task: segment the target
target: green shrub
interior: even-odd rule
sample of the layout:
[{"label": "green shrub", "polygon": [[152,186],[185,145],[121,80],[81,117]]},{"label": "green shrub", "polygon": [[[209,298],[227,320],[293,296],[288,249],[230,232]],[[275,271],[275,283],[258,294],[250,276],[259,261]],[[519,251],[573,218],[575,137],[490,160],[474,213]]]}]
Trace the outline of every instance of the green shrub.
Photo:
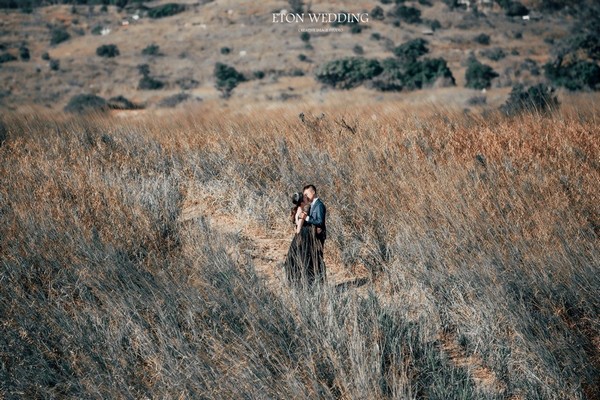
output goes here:
[{"label": "green shrub", "polygon": [[139,105],[132,102],[123,96],[121,95],[110,98],[107,103],[110,109],[123,110],[131,110],[142,109],[143,107]]},{"label": "green shrub", "polygon": [[459,6],[458,0],[443,0],[443,3],[447,5],[449,9],[453,10]]},{"label": "green shrub", "polygon": [[364,50],[363,47],[357,44],[353,48],[353,53],[357,55],[362,55],[364,54]]},{"label": "green shrub", "polygon": [[521,3],[517,1],[512,1],[509,6],[505,11],[506,15],[511,17],[528,15],[529,11],[527,7],[526,7]]},{"label": "green shrub", "polygon": [[156,56],[161,55],[160,53],[160,49],[159,45],[153,43],[144,48],[141,53],[142,55],[151,56]]},{"label": "green shrub", "polygon": [[559,105],[558,99],[553,95],[554,89],[547,85],[542,83],[526,88],[520,84],[513,87],[509,97],[506,102],[501,108],[501,111],[508,115],[515,115],[524,112],[535,112],[546,113],[558,109]]},{"label": "green shrub", "polygon": [[288,0],[288,3],[290,12],[295,13],[303,13],[304,11],[304,5],[305,7],[303,0]]},{"label": "green shrub", "polygon": [[43,52],[41,56],[42,60],[48,61],[50,60],[50,56],[48,52]]},{"label": "green shrub", "polygon": [[369,14],[369,16],[375,20],[383,20],[384,18],[384,12],[383,8],[379,6],[375,6],[371,11]]},{"label": "green shrub", "polygon": [[227,55],[231,53],[231,48],[227,47],[221,47],[220,50],[220,54],[225,55]]},{"label": "green shrub", "polygon": [[161,107],[173,108],[189,99],[190,95],[186,93],[177,93],[177,94],[164,98],[157,104]]},{"label": "green shrub", "polygon": [[72,97],[68,103],[64,110],[65,112],[76,113],[82,113],[102,111],[107,111],[109,107],[107,102],[102,98],[98,96],[91,94],[81,94]]},{"label": "green shrub", "polygon": [[467,105],[472,106],[482,106],[487,104],[487,98],[484,96],[473,96],[467,100]]},{"label": "green shrub", "polygon": [[235,68],[225,64],[217,62],[214,69],[214,75],[216,80],[215,84],[218,91],[219,90],[224,98],[228,98],[237,85],[242,82],[245,81],[245,77],[239,72]]},{"label": "green shrub", "polygon": [[402,60],[407,61],[414,61],[419,57],[429,52],[428,45],[429,43],[425,40],[421,38],[417,38],[406,42],[394,48],[393,51],[394,55]]},{"label": "green shrub", "polygon": [[96,50],[96,54],[101,57],[109,58],[113,58],[120,55],[118,48],[115,44],[109,44],[107,45],[103,45],[99,46]]},{"label": "green shrub", "polygon": [[586,32],[570,37],[567,41],[566,48],[565,52],[576,53],[574,52],[584,51],[586,56],[593,60],[600,60],[600,35],[590,32]]},{"label": "green shrub", "polygon": [[419,9],[412,7],[402,5],[398,5],[388,12],[388,16],[398,19],[410,24],[416,24],[421,22],[421,13]]},{"label": "green shrub", "polygon": [[495,48],[482,50],[480,53],[483,56],[493,61],[498,61],[506,57],[506,54],[502,48],[496,47]]},{"label": "green shrub", "polygon": [[168,3],[149,9],[148,12],[148,17],[155,19],[162,18],[172,16],[185,11],[185,5],[181,4],[173,3]]},{"label": "green shrub", "polygon": [[303,32],[300,34],[300,38],[303,42],[307,43],[309,42],[311,37],[309,32]]},{"label": "green shrub", "polygon": [[181,78],[175,81],[175,83],[182,89],[180,90],[191,90],[196,88],[199,86],[200,82],[192,78]]},{"label": "green shrub", "polygon": [[404,79],[404,86],[409,89],[420,89],[427,85],[433,84],[437,79],[442,78],[448,79],[452,86],[455,84],[455,80],[445,60],[441,58],[436,58],[434,59],[425,59],[421,61],[415,61],[407,66]]},{"label": "green shrub", "polygon": [[53,45],[57,45],[70,39],[70,34],[62,27],[57,27],[52,29],[51,33],[51,37],[50,44]]},{"label": "green shrub", "polygon": [[4,53],[0,55],[0,64],[2,64],[7,62],[16,61],[17,59],[18,58],[9,53]]},{"label": "green shrub", "polygon": [[285,75],[289,76],[296,77],[304,76],[305,74],[303,70],[299,68],[293,68],[285,73]]},{"label": "green shrub", "polygon": [[472,59],[469,63],[466,72],[465,76],[466,80],[466,87],[476,89],[482,89],[490,87],[491,83],[491,80],[499,76],[490,66],[480,63],[477,59]]},{"label": "green shrub", "polygon": [[383,69],[377,60],[367,59],[360,57],[350,57],[331,61],[324,64],[317,68],[315,76],[319,82],[341,89],[350,89],[358,86],[364,82],[380,74]]},{"label": "green shrub", "polygon": [[20,57],[22,61],[29,61],[30,59],[30,53],[28,47],[24,45],[22,45],[21,47],[20,45],[19,51]]},{"label": "green shrub", "polygon": [[556,61],[547,63],[544,67],[546,78],[556,86],[561,86],[573,91],[577,90],[588,89],[598,90],[600,82],[600,67],[594,62],[578,60],[564,65],[561,57]]},{"label": "green shrub", "polygon": [[540,70],[537,62],[536,61],[529,58],[525,58],[521,64],[521,69],[529,71],[531,75],[535,76],[539,76],[540,74]]},{"label": "green shrub", "polygon": [[60,61],[57,59],[50,59],[49,62],[49,66],[52,71],[58,71],[60,68]]},{"label": "green shrub", "polygon": [[404,66],[397,58],[388,58],[381,61],[382,72],[377,76],[373,78],[371,82],[369,82],[369,87],[381,91],[401,91],[404,87]]},{"label": "green shrub", "polygon": [[475,35],[474,41],[482,45],[489,45],[490,43],[490,37],[488,34],[482,33],[476,36]]},{"label": "green shrub", "polygon": [[511,0],[495,0],[501,7],[505,12],[506,15],[511,17],[518,16],[529,15],[529,10],[523,4],[517,1]]},{"label": "green shrub", "polygon": [[429,20],[427,21],[429,26],[432,31],[440,30],[439,29],[443,27],[442,26],[439,20],[435,19],[433,20]]},{"label": "green shrub", "polygon": [[362,27],[360,24],[354,23],[356,24],[352,24],[350,28],[350,33],[354,34],[358,34],[361,33],[363,28]]},{"label": "green shrub", "polygon": [[382,61],[381,65],[383,69],[382,73],[376,77],[369,83],[369,87],[382,91],[399,91],[404,89],[411,90],[421,89],[426,86],[431,85],[439,79],[444,79],[447,85],[455,85],[455,80],[451,71],[448,67],[447,63],[443,58],[404,61],[394,58],[389,58]]},{"label": "green shrub", "polygon": [[143,76],[148,76],[150,73],[150,68],[148,64],[141,64],[137,65],[138,72]]},{"label": "green shrub", "polygon": [[138,84],[138,90],[159,90],[165,87],[165,83],[155,78],[151,77],[148,75],[144,75],[140,80]]}]

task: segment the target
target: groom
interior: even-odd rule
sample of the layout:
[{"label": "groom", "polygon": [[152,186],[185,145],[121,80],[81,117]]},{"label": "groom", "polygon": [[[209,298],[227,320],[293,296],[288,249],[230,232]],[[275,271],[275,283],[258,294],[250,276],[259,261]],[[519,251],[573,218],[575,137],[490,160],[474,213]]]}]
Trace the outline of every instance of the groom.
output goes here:
[{"label": "groom", "polygon": [[322,281],[325,279],[325,267],[323,259],[323,248],[326,237],[326,208],[324,204],[317,196],[317,191],[314,185],[310,184],[303,188],[304,200],[310,203],[310,209],[308,213],[303,212],[301,216],[305,221],[305,224],[310,225],[314,225],[316,228],[316,237],[321,245],[318,248],[317,255],[318,259],[319,271],[315,271],[318,276],[318,279]]}]

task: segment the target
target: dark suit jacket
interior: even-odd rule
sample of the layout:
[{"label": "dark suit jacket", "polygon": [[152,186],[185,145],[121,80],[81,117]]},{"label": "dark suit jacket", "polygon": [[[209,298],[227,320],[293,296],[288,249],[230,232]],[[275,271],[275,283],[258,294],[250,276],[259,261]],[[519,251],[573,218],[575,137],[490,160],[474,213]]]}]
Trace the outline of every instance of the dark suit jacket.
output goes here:
[{"label": "dark suit jacket", "polygon": [[321,233],[317,233],[317,237],[322,243],[326,238],[326,208],[323,202],[319,199],[317,199],[314,205],[311,206],[309,213],[309,219],[305,222],[311,225],[315,225],[316,227],[321,229]]}]

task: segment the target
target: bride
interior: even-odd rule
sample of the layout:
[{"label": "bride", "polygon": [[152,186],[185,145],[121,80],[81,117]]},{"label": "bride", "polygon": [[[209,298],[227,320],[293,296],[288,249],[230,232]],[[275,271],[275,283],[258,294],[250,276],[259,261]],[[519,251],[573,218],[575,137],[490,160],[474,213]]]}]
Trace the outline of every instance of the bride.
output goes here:
[{"label": "bride", "polygon": [[310,205],[301,192],[292,194],[292,201],[294,205],[290,214],[290,218],[295,228],[295,234],[290,245],[285,262],[285,267],[286,277],[291,284],[300,284],[307,283],[312,286],[319,275],[318,273],[321,269],[319,264],[324,262],[320,259],[318,249],[321,244],[317,239],[315,226],[309,224],[305,225],[301,216],[303,212],[309,214]]}]

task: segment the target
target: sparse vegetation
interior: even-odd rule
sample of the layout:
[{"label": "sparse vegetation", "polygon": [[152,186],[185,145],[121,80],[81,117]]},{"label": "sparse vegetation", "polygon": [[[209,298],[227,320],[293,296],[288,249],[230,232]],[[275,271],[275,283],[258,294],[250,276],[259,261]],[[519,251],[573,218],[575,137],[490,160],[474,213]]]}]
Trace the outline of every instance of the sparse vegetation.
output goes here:
[{"label": "sparse vegetation", "polygon": [[113,58],[119,56],[120,54],[118,47],[114,44],[106,44],[108,45],[103,45],[99,46],[96,50],[96,55],[106,58]]}]

